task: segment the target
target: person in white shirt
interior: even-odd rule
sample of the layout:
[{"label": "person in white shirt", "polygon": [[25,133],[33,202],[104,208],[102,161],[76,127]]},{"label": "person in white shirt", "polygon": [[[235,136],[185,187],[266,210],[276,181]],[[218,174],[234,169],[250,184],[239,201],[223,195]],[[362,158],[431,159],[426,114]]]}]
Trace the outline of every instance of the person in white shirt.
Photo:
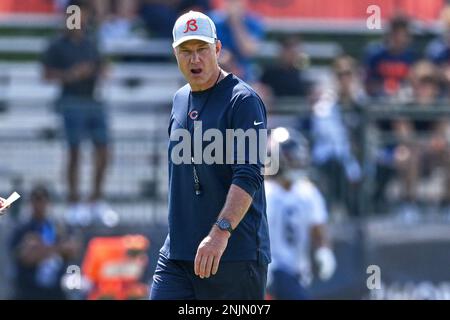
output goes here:
[{"label": "person in white shirt", "polygon": [[317,266],[319,278],[324,281],[330,279],[336,268],[336,260],[327,238],[326,232],[327,212],[325,202],[320,192],[316,187],[307,177],[306,171],[309,161],[309,149],[307,140],[298,132],[292,129],[284,128],[276,128],[272,132],[269,142],[269,149],[272,153],[276,142],[279,147],[279,172],[266,181],[266,191],[267,211],[272,252],[272,262],[269,267],[268,292],[271,299],[289,300],[308,299],[307,288],[311,283],[313,276],[310,256],[312,248],[314,261]]}]

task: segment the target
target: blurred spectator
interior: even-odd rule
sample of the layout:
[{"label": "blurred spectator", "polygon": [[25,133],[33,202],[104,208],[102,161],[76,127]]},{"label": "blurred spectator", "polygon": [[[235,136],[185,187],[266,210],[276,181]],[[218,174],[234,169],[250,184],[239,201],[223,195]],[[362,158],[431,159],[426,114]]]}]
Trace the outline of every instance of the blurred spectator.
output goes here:
[{"label": "blurred spectator", "polygon": [[334,61],[335,87],[323,92],[317,103],[314,104],[311,125],[313,144],[313,161],[321,170],[324,191],[327,199],[332,203],[336,201],[343,202],[347,205],[347,211],[352,214],[359,214],[357,194],[356,190],[362,178],[361,161],[362,148],[361,141],[363,125],[361,115],[366,94],[360,84],[355,61],[352,57],[344,55],[339,57]]},{"label": "blurred spectator", "polygon": [[238,77],[240,78],[244,77],[243,70],[238,64],[233,53],[226,49],[222,49],[221,52],[219,59],[219,63],[222,68],[226,71],[232,73]]},{"label": "blurred spectator", "polygon": [[99,37],[102,42],[109,39],[125,39],[130,36],[132,30],[133,22],[137,8],[137,0],[129,0],[125,1],[115,0],[94,0],[93,3],[97,25],[99,26]]},{"label": "blurred spectator", "polygon": [[415,62],[416,56],[411,46],[411,40],[410,23],[409,19],[403,16],[396,16],[391,19],[389,30],[384,43],[371,44],[368,48],[364,60],[366,71],[366,77],[365,81],[368,94],[373,97],[390,97],[395,96],[406,80],[408,75],[410,66]]},{"label": "blurred spectator", "polygon": [[31,215],[29,220],[19,226],[13,235],[11,243],[11,250],[13,255],[15,267],[15,282],[16,286],[15,295],[15,299],[64,299],[65,296],[61,287],[61,279],[64,274],[69,261],[75,258],[79,252],[80,244],[76,239],[65,234],[63,229],[58,226],[50,219],[48,209],[50,197],[47,189],[42,185],[38,185],[33,188],[30,196],[31,204]]},{"label": "blurred spectator", "polygon": [[191,10],[195,11],[199,11],[205,13],[209,12],[211,9],[210,1],[208,0],[182,0],[179,6],[178,7],[178,14],[180,15]]},{"label": "blurred spectator", "polygon": [[[282,300],[302,300],[310,297],[306,290],[313,280],[313,262],[317,267],[319,278],[323,281],[330,280],[336,268],[336,261],[326,232],[327,212],[325,202],[321,193],[312,182],[308,179],[307,172],[309,164],[309,149],[307,140],[298,132],[288,128],[280,127],[273,130],[270,137],[269,149],[272,155],[275,151],[273,143],[279,143],[279,169],[276,175],[266,181],[267,213],[270,230],[272,254],[272,262],[269,266],[268,285],[268,293],[271,298]],[[309,259],[312,251],[314,260]]]},{"label": "blurred spectator", "polygon": [[62,114],[69,151],[67,174],[68,182],[68,199],[70,203],[69,216],[81,210],[78,204],[80,200],[78,177],[79,173],[80,145],[85,138],[90,138],[94,145],[94,164],[95,169],[93,183],[93,190],[89,199],[93,205],[92,210],[99,210],[104,205],[101,201],[103,196],[103,183],[107,165],[109,136],[108,131],[107,118],[104,108],[94,97],[95,86],[103,71],[104,63],[94,40],[90,38],[87,28],[90,12],[85,2],[71,1],[81,7],[81,29],[67,30],[50,44],[43,57],[43,64],[46,79],[57,82],[62,88],[60,97],[57,102],[57,108]]},{"label": "blurred spectator", "polygon": [[141,18],[144,22],[150,35],[157,38],[172,38],[172,29],[175,22],[179,15],[190,10],[195,10],[203,12],[206,12],[210,10],[209,0],[140,0],[140,3],[138,12]]},{"label": "blurred spectator", "polygon": [[181,0],[141,0],[140,3],[139,11],[138,11],[141,18],[144,22],[151,37],[162,38],[170,38],[172,35],[172,27],[178,16],[177,12],[177,8]]},{"label": "blurred spectator", "polygon": [[254,72],[252,69],[252,60],[257,52],[259,47],[259,42],[264,36],[264,30],[261,20],[247,11],[246,0],[224,0],[224,9],[212,13],[211,18],[215,22],[218,36],[222,43],[223,48],[229,50],[233,55],[239,68],[243,70],[243,79],[252,82],[256,80]]},{"label": "blurred spectator", "polygon": [[435,39],[431,41],[428,45],[426,49],[425,54],[427,58],[438,66],[440,67],[438,71],[441,79],[444,85],[444,92],[448,97],[448,88],[450,88],[450,5],[448,5],[441,11],[442,34]]},{"label": "blurred spectator", "polygon": [[[242,79],[245,75],[242,66],[239,65],[233,53],[226,49],[222,49],[219,59],[219,64],[221,68],[233,74]],[[261,98],[265,101],[266,107],[269,112],[273,107],[274,103],[273,99],[273,95],[269,87],[264,84],[260,82],[253,82],[252,85],[255,90]]]},{"label": "blurred spectator", "polygon": [[281,41],[281,46],[278,60],[275,64],[271,64],[265,67],[260,80],[264,84],[268,86],[274,96],[279,97],[304,97],[307,95],[310,84],[302,78],[302,69],[305,67],[306,57],[299,52],[299,43],[298,38],[290,37]]},{"label": "blurred spectator", "polygon": [[[450,206],[450,152],[448,135],[450,131],[448,119],[440,119],[423,117],[412,120],[406,119],[401,119],[396,122],[394,127],[398,143],[395,149],[395,163],[400,175],[403,190],[401,212],[407,216],[413,217],[417,212],[417,190],[419,179],[424,176],[429,175],[434,169],[441,167],[445,176],[444,194],[442,196],[442,205],[446,207]],[[412,67],[410,76],[412,91],[411,101],[409,105],[418,107],[424,110],[432,108],[439,102],[439,80],[437,68],[430,62],[426,60],[421,60]]]}]

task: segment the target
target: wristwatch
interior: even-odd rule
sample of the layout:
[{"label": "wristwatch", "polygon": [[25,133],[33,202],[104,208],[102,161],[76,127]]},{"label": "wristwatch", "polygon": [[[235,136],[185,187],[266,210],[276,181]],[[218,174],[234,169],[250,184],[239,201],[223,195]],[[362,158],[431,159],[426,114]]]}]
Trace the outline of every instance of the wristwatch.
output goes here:
[{"label": "wristwatch", "polygon": [[230,222],[226,219],[224,218],[220,218],[222,219],[217,220],[215,224],[216,225],[217,225],[219,229],[226,231],[228,231],[232,235],[233,229]]}]

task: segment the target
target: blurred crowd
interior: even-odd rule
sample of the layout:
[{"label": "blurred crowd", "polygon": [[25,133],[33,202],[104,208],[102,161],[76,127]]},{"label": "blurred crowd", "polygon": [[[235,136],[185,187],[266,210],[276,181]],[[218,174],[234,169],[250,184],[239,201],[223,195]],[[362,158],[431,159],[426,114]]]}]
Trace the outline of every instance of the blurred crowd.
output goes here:
[{"label": "blurred crowd", "polygon": [[[356,215],[362,214],[361,200],[356,191],[360,189],[363,176],[370,173],[375,176],[376,182],[371,194],[377,204],[387,203],[384,196],[391,177],[400,180],[399,210],[412,215],[417,213],[419,207],[418,185],[421,178],[428,176],[438,169],[442,171],[442,193],[434,200],[443,211],[450,211],[449,139],[450,131],[446,119],[436,117],[402,117],[381,119],[376,122],[376,128],[384,139],[372,156],[376,158],[374,168],[368,168],[363,162],[368,153],[362,140],[365,136],[364,114],[372,104],[414,107],[420,111],[431,111],[448,98],[450,79],[450,7],[443,8],[441,15],[441,33],[424,48],[417,45],[414,36],[414,21],[401,14],[391,17],[382,40],[368,43],[362,57],[353,57],[344,53],[337,57],[329,67],[333,80],[326,85],[315,83],[305,76],[310,65],[299,35],[288,35],[277,40],[277,58],[269,63],[260,63],[257,56],[263,45],[266,35],[263,18],[249,11],[246,0],[225,0],[221,9],[213,9],[209,0],[134,0],[130,1],[101,0],[89,2],[89,9],[99,40],[127,38],[137,29],[145,32],[145,37],[171,39],[172,24],[180,14],[189,10],[198,10],[208,13],[216,24],[218,34],[223,46],[220,62],[223,68],[251,83],[264,99],[270,111],[276,113],[281,98],[302,98],[311,115],[298,122],[298,126],[312,141],[312,152],[320,183],[329,204],[343,204],[347,212]],[[98,151],[99,177],[96,188],[97,198],[101,195],[102,173],[106,165],[106,150]],[[58,1],[63,4],[88,3],[83,1]],[[72,166],[69,171],[74,172],[76,161],[72,155]],[[381,211],[385,209],[381,206],[374,209]],[[74,190],[71,198],[77,198]],[[72,174],[71,186],[75,179]]]}]

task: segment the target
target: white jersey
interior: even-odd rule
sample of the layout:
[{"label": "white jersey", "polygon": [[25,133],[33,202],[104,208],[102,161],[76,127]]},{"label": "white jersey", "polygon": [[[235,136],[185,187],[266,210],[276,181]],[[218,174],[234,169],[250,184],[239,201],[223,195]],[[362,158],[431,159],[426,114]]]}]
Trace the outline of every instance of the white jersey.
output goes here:
[{"label": "white jersey", "polygon": [[266,181],[265,186],[266,191],[267,211],[271,244],[272,262],[269,267],[270,270],[279,269],[292,274],[301,274],[302,284],[306,286],[310,284],[312,277],[310,257],[310,244],[311,228],[315,225],[322,224],[327,221],[327,214],[325,202],[322,195],[312,182],[305,178],[292,185],[290,190],[283,189],[276,181]]}]

